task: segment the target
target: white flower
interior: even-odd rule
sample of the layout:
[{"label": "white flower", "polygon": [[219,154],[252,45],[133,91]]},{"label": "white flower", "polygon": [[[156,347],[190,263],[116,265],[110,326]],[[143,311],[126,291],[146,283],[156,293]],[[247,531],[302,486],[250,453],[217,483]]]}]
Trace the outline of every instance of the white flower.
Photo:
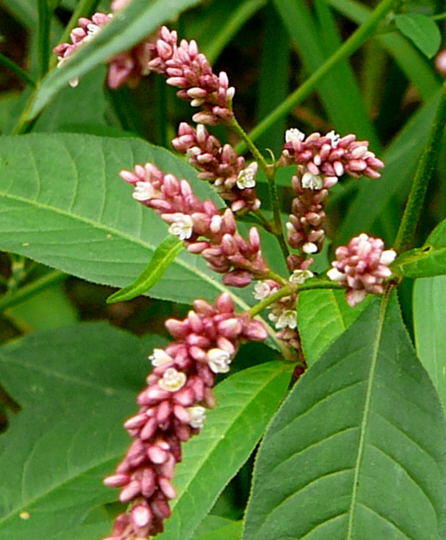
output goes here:
[{"label": "white flower", "polygon": [[240,171],[237,177],[237,181],[236,183],[238,188],[241,189],[252,188],[256,186],[256,181],[255,177],[257,172],[258,166],[255,161],[248,166],[244,169]]},{"label": "white flower", "polygon": [[295,329],[297,325],[296,314],[294,310],[287,309],[283,311],[279,316],[275,324],[276,328],[280,330],[281,329],[288,328]]},{"label": "white flower", "polygon": [[305,172],[302,177],[301,184],[302,182],[302,187],[305,188],[315,190],[319,190],[323,188],[324,186],[324,179],[323,177],[319,175],[315,175],[309,172]]},{"label": "white flower", "polygon": [[338,134],[333,130],[326,134],[326,137],[330,138],[332,142],[332,146],[335,147],[338,145],[340,139],[340,135]]},{"label": "white flower", "polygon": [[98,31],[101,30],[101,27],[93,23],[91,23],[87,25],[87,35],[84,39],[84,42],[87,41],[91,40]]},{"label": "white flower", "polygon": [[288,143],[293,143],[302,142],[305,138],[305,134],[298,129],[296,128],[291,128],[286,131],[285,136],[285,142]]},{"label": "white flower", "polygon": [[312,242],[308,242],[304,244],[302,248],[303,252],[307,254],[312,254],[317,252],[318,250],[318,248],[316,244]]},{"label": "white flower", "polygon": [[388,265],[392,263],[395,259],[397,254],[394,250],[386,250],[382,252],[380,259],[380,263],[386,265]]},{"label": "white flower", "polygon": [[170,356],[162,349],[155,348],[153,351],[152,355],[149,356],[149,359],[154,367],[157,367],[162,365],[173,361],[173,358]]},{"label": "white flower", "polygon": [[257,282],[254,288],[254,298],[260,300],[267,298],[272,293],[271,288],[269,284],[265,282]]},{"label": "white flower", "polygon": [[327,273],[328,278],[333,281],[340,281],[344,276],[344,274],[337,269],[333,267]]},{"label": "white flower", "polygon": [[231,359],[230,353],[222,349],[217,348],[213,348],[208,351],[207,356],[209,367],[214,373],[227,373],[229,370]]},{"label": "white flower", "polygon": [[196,429],[200,429],[203,427],[206,417],[206,409],[201,406],[193,406],[186,409],[188,413],[190,418],[189,422],[190,426]]},{"label": "white flower", "polygon": [[314,276],[313,272],[309,270],[305,270],[297,269],[299,270],[294,270],[290,277],[289,276],[289,281],[292,283],[298,284],[302,284],[308,279]]},{"label": "white flower", "polygon": [[168,368],[164,373],[162,378],[158,382],[159,387],[164,390],[171,392],[175,392],[182,388],[186,382],[187,377],[183,372],[179,372],[174,368]]},{"label": "white flower", "polygon": [[151,183],[149,182],[138,181],[135,186],[135,190],[132,195],[134,199],[143,202],[152,199],[154,196],[155,191]]},{"label": "white flower", "polygon": [[185,240],[191,237],[193,232],[193,221],[191,216],[185,214],[179,213],[170,214],[174,221],[171,224],[168,230],[170,234],[177,236],[182,240]]}]

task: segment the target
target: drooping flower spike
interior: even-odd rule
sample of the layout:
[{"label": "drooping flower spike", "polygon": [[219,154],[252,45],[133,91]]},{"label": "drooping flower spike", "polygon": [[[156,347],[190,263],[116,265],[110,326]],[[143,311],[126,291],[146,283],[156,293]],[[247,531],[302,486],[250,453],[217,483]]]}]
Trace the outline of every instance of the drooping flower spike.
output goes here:
[{"label": "drooping flower spike", "polygon": [[131,540],[149,537],[163,531],[163,522],[170,514],[169,501],[177,496],[172,481],[177,463],[181,461],[181,444],[198,433],[205,423],[206,408],[213,407],[215,402],[212,390],[216,374],[229,372],[230,364],[242,340],[259,341],[266,339],[267,333],[262,323],[252,319],[246,314],[240,315],[234,314],[234,305],[229,295],[224,293],[217,300],[214,307],[203,300],[195,300],[193,309],[183,321],[171,319],[166,322],[166,328],[177,341],[163,349],[155,349],[150,357],[154,369],[147,378],[147,386],[139,395],[137,400],[140,407],[138,413],[126,421],[124,425],[133,441],[124,459],[118,466],[115,473],[103,480],[107,486],[120,488],[120,502],[132,504],[128,511],[118,516],[111,534],[106,540]]},{"label": "drooping flower spike", "polygon": [[367,293],[380,294],[384,293],[384,283],[392,274],[389,266],[394,260],[397,253],[393,250],[384,250],[384,242],[379,238],[375,238],[363,233],[351,240],[347,246],[341,246],[336,249],[336,260],[331,263],[332,267],[327,274],[330,279],[347,288],[346,297],[348,304],[353,307],[366,298]]},{"label": "drooping flower spike", "polygon": [[261,253],[259,233],[255,227],[250,228],[248,240],[243,239],[238,233],[234,214],[229,208],[221,212],[211,200],[200,201],[193,193],[190,185],[185,179],[181,180],[170,174],[165,174],[151,162],[144,165],[137,165],[133,171],[121,171],[121,177],[135,187],[133,197],[145,205],[154,209],[169,226],[169,232],[184,241],[189,252],[202,255],[206,260],[210,268],[219,273],[225,274],[223,280],[225,284],[240,287],[246,286],[254,279],[263,279],[268,276],[269,268]]}]

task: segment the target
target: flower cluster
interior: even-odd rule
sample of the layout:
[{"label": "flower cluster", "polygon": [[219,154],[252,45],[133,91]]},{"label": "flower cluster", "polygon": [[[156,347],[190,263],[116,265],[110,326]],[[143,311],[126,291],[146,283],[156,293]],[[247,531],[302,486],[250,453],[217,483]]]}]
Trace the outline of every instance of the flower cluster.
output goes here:
[{"label": "flower cluster", "polygon": [[218,139],[207,131],[203,124],[198,124],[196,129],[183,122],[179,126],[177,138],[173,139],[172,144],[177,151],[187,154],[191,164],[201,171],[198,176],[213,183],[217,188],[221,196],[225,199],[231,201],[231,208],[234,212],[256,210],[260,207],[260,201],[257,197],[255,190],[257,166],[255,162],[247,165],[244,158],[238,155],[232,146],[228,144],[222,145]]},{"label": "flower cluster", "polygon": [[181,89],[176,93],[180,98],[188,100],[193,107],[199,107],[203,109],[193,116],[193,120],[198,123],[213,125],[229,120],[233,117],[232,102],[235,92],[234,88],[229,86],[227,74],[223,71],[216,75],[213,71],[206,56],[199,52],[197,44],[194,40],[189,41],[183,40],[178,44],[177,33],[163,26],[154,45],[153,55],[148,65],[150,70],[167,75],[167,84]]},{"label": "flower cluster", "polygon": [[305,187],[304,184],[305,175],[298,174],[292,178],[292,183],[293,189],[297,196],[292,201],[292,212],[286,225],[287,231],[287,241],[291,247],[298,250],[305,255],[295,254],[290,255],[287,260],[290,270],[299,269],[306,269],[313,259],[306,259],[305,256],[317,253],[321,250],[323,242],[325,238],[325,206],[328,195],[328,191],[337,181],[336,177],[327,177],[316,187]]},{"label": "flower cluster", "polygon": [[177,340],[165,349],[155,349],[150,357],[154,368],[147,380],[147,386],[139,395],[137,401],[140,407],[138,413],[126,421],[124,425],[133,441],[124,459],[118,466],[115,473],[103,481],[108,486],[121,488],[120,501],[124,503],[132,502],[130,509],[117,517],[112,533],[107,540],[127,540],[146,537],[162,532],[163,522],[170,514],[169,501],[176,496],[172,481],[176,464],[181,460],[181,443],[186,441],[203,427],[206,408],[213,407],[215,402],[212,390],[216,374],[227,372],[242,339],[263,341],[267,336],[264,326],[247,315],[234,314],[234,305],[229,295],[224,293],[217,300],[214,307],[203,300],[194,301],[194,308],[183,321],[173,319],[166,321],[166,326],[171,335]]},{"label": "flower cluster", "polygon": [[[268,316],[269,320],[272,321],[278,331],[276,337],[289,344],[293,349],[298,350],[301,346],[297,329],[296,310],[297,292],[290,292],[290,294],[281,298],[269,306],[270,312]],[[275,280],[267,279],[256,284],[254,288],[254,295],[256,299],[261,300],[266,299],[279,290],[281,286]],[[307,269],[299,269],[294,271],[289,278],[290,283],[296,285],[301,285],[308,279],[315,275]]]},{"label": "flower cluster", "polygon": [[357,141],[355,135],[351,134],[341,137],[332,131],[323,136],[318,131],[307,136],[297,129],[291,129],[287,131],[282,158],[284,164],[293,164],[302,165],[304,169],[302,178],[303,186],[314,189],[321,189],[324,182],[324,177],[339,177],[345,174],[358,178],[363,175],[372,178],[380,178],[379,170],[385,165],[368,149],[369,141]]},{"label": "flower cluster", "polygon": [[[66,60],[83,44],[87,42],[104,26],[112,19],[112,15],[98,12],[93,15],[91,19],[85,18],[86,17],[80,18],[78,22],[79,26],[73,29],[70,34],[71,43],[62,43],[56,46],[52,51],[58,56],[58,67],[62,67]],[[73,79],[69,84],[74,87],[78,85],[78,79]]]},{"label": "flower cluster", "polygon": [[254,279],[262,279],[268,276],[269,269],[261,253],[259,233],[255,227],[250,228],[248,240],[243,239],[238,233],[234,215],[230,209],[221,212],[211,200],[200,201],[193,193],[190,184],[185,180],[180,180],[170,174],[165,174],[152,163],[145,165],[137,165],[133,171],[121,171],[121,177],[135,187],[134,198],[147,206],[156,210],[164,221],[169,224],[169,232],[184,241],[189,252],[202,255],[206,260],[210,268],[219,273],[225,274],[223,280],[225,284],[240,287],[246,286]]},{"label": "flower cluster", "polygon": [[367,293],[382,294],[384,290],[384,281],[391,276],[390,264],[394,261],[397,253],[393,250],[384,250],[384,242],[378,238],[371,237],[364,233],[351,240],[347,246],[341,246],[336,249],[336,258],[327,274],[330,279],[347,288],[346,298],[349,305],[354,306],[362,301]]}]

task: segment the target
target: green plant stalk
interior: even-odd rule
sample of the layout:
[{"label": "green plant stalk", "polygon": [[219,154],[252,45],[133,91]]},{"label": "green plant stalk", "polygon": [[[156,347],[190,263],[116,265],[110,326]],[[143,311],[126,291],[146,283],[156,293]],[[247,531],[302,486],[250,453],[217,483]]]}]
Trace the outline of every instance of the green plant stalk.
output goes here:
[{"label": "green plant stalk", "polygon": [[412,245],[423,207],[426,193],[431,178],[434,171],[441,144],[441,140],[446,122],[446,81],[442,88],[442,92],[436,115],[425,147],[418,164],[409,195],[395,242],[394,249],[398,252],[406,251]]},{"label": "green plant stalk", "polygon": [[335,283],[324,281],[322,281],[305,284],[305,283],[299,286],[293,284],[289,284],[283,287],[251,308],[248,313],[253,317],[261,313],[261,312],[272,304],[284,297],[293,293],[306,290],[325,289],[343,289],[344,287]]},{"label": "green plant stalk", "polygon": [[23,80],[29,85],[35,89],[36,84],[32,77],[13,61],[6,56],[0,53],[0,64],[1,64],[8,68],[19,76]]},{"label": "green plant stalk", "polygon": [[68,276],[64,273],[59,271],[53,271],[13,292],[5,294],[0,300],[0,312],[19,304],[23,302],[32,296],[40,292],[53,284],[63,280]]},{"label": "green plant stalk", "polygon": [[[70,36],[71,31],[78,25],[78,19],[82,17],[88,17],[96,8],[100,0],[80,0],[77,4],[75,9],[71,17],[60,38],[59,43],[67,42]],[[53,56],[50,61],[50,68],[52,69],[56,66],[57,62],[57,57]]]},{"label": "green plant stalk", "polygon": [[436,15],[431,17],[434,21],[446,19],[446,12],[442,12],[444,13],[438,14]]},{"label": "green plant stalk", "polygon": [[50,28],[51,12],[47,0],[38,0],[38,48],[39,70],[39,79],[42,79],[47,72],[49,67],[50,51]]},{"label": "green plant stalk", "polygon": [[274,164],[268,164],[250,137],[238,122],[234,116],[228,124],[240,137],[246,144],[249,148],[253,156],[265,172],[268,182],[269,191],[273,213],[274,226],[272,230],[273,234],[275,234],[278,240],[285,259],[287,259],[289,252],[283,233],[280,210],[280,201],[276,183],[275,180],[275,172],[276,168]]},{"label": "green plant stalk", "polygon": [[[318,69],[298,88],[291,94],[269,115],[252,130],[249,134],[251,141],[255,140],[278,120],[287,114],[298,104],[308,97],[323,78],[328,73],[342,60],[350,57],[375,31],[378,25],[391,10],[398,0],[382,0],[371,14],[367,21],[356,30],[322,66]],[[236,150],[240,153],[244,152],[248,146],[246,139],[237,146]]]}]

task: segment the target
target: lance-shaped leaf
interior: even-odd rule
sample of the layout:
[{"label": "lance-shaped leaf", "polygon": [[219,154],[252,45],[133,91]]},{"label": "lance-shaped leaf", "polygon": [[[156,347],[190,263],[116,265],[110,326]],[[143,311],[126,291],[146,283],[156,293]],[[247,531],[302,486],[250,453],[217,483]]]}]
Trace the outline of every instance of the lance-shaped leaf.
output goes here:
[{"label": "lance-shaped leaf", "polygon": [[446,274],[446,220],[444,220],[434,229],[426,241],[423,247],[405,253],[395,261],[394,266],[396,271],[402,275],[410,278],[429,277],[439,275]]},{"label": "lance-shaped leaf", "polygon": [[446,276],[436,276],[438,277],[420,279],[415,282],[413,297],[413,311],[415,340],[418,356],[429,374],[446,411],[446,334],[445,330],[446,312]]},{"label": "lance-shaped leaf", "polygon": [[184,10],[197,4],[200,0],[154,0],[150,2],[146,0],[132,0],[127,8],[116,14],[111,22],[100,30],[93,39],[80,47],[64,65],[62,69],[56,69],[49,73],[40,86],[35,96],[27,120],[34,118],[52,98],[58,91],[68,84],[70,80],[77,78],[101,63],[106,61],[115,54],[129,49],[134,45],[152,33],[164,22],[175,18]]},{"label": "lance-shaped leaf", "polygon": [[371,300],[371,296],[352,309],[346,302],[344,291],[319,289],[321,290],[303,291],[298,295],[297,314],[297,322],[307,365],[313,364],[322,354],[359,316]]},{"label": "lance-shaped leaf", "polygon": [[195,529],[210,510],[221,491],[246,461],[256,445],[284,395],[291,377],[290,366],[276,361],[258,365],[235,374],[224,381],[216,388],[217,407],[207,413],[207,419],[204,429],[184,447],[184,455],[182,463],[176,468],[175,483],[179,497],[172,502],[173,514],[166,523],[165,532],[160,536],[160,540],[185,540],[191,537]]},{"label": "lance-shaped leaf", "polygon": [[87,518],[93,508],[116,499],[116,492],[101,485],[104,475],[112,473],[116,460],[122,456],[129,443],[129,438],[122,426],[124,419],[136,410],[135,397],[143,385],[148,369],[147,353],[153,341],[142,340],[101,323],[83,323],[62,329],[35,333],[0,349],[0,377],[4,388],[21,407],[21,411],[11,416],[8,431],[0,437],[0,538],[72,538],[93,540],[106,534],[110,525],[102,518],[102,526]]},{"label": "lance-shaped leaf", "polygon": [[400,14],[395,16],[395,23],[398,29],[407,37],[429,58],[433,57],[440,47],[441,41],[441,33],[436,23],[429,17],[424,15],[412,13]]},{"label": "lance-shaped leaf", "polygon": [[394,292],[389,299],[375,300],[358,319],[309,370],[297,384],[273,421],[260,448],[254,475],[254,485],[247,514],[244,538],[250,540],[280,538],[319,539],[444,538],[446,511],[444,488],[446,480],[446,425],[439,401],[431,382],[416,356],[402,320]]},{"label": "lance-shaped leaf", "polygon": [[183,248],[183,244],[179,238],[169,235],[156,249],[146,269],[138,276],[134,282],[113,294],[107,299],[107,303],[113,303],[120,302],[132,299],[147,292],[159,281],[170,265]]},{"label": "lance-shaped leaf", "polygon": [[[167,227],[153,210],[146,208],[132,199],[130,187],[119,178],[119,170],[133,168],[134,164],[152,161],[163,170],[189,180],[199,197],[221,202],[207,183],[198,181],[194,170],[184,162],[165,150],[136,139],[110,138],[71,134],[59,135],[36,134],[17,137],[2,137],[0,145],[0,198],[2,210],[0,217],[0,249],[15,252],[90,281],[120,287],[127,285],[145,268],[157,246],[166,236]],[[213,298],[227,288],[221,284],[221,277],[208,269],[201,258],[184,252],[169,268],[163,278],[151,291],[152,296],[180,302],[189,302],[198,297]]]}]

